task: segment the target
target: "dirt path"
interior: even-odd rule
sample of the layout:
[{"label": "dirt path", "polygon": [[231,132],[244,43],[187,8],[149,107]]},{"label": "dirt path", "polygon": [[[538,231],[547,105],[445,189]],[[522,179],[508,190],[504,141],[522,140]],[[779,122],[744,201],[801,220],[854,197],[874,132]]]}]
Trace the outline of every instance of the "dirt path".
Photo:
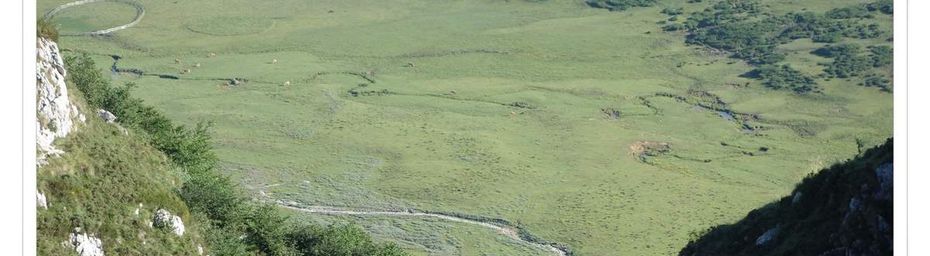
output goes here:
[{"label": "dirt path", "polygon": [[533,241],[520,235],[520,232],[518,228],[491,222],[487,222],[448,215],[444,214],[423,212],[413,210],[403,211],[379,210],[369,210],[322,206],[300,206],[281,202],[277,202],[281,207],[304,212],[320,214],[335,215],[374,216],[414,217],[421,218],[434,218],[448,221],[475,225],[494,230],[503,235],[515,240],[528,243],[551,252],[556,255],[563,256],[571,255],[567,250],[552,245],[552,244]]}]

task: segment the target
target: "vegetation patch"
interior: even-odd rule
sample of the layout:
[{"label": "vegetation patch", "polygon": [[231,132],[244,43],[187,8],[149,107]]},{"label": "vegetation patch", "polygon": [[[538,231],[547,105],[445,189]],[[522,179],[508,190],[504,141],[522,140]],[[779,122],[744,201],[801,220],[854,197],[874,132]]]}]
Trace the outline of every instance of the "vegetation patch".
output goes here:
[{"label": "vegetation patch", "polygon": [[657,1],[655,0],[586,0],[586,4],[592,7],[598,8],[602,8],[607,9],[613,11],[622,11],[634,7],[650,7],[655,5]]},{"label": "vegetation patch", "polygon": [[762,80],[764,86],[773,89],[787,89],[799,94],[802,94],[814,92],[819,92],[820,88],[816,85],[816,81],[811,77],[804,74],[794,69],[789,64],[785,64],[781,65],[764,65],[744,75],[744,76],[757,79]]},{"label": "vegetation patch", "polygon": [[[770,14],[761,2],[754,0],[748,1],[726,0],[718,2],[711,7],[691,14],[686,21],[664,25],[664,31],[688,31],[686,43],[703,46],[732,53],[731,57],[744,60],[748,63],[759,67],[751,77],[762,80],[766,87],[774,89],[786,89],[801,94],[820,91],[813,77],[793,69],[790,65],[780,64],[785,58],[785,53],[779,51],[776,47],[800,39],[807,39],[821,43],[834,43],[846,39],[875,39],[889,32],[879,28],[877,23],[869,22],[875,9],[864,5],[836,8],[825,13],[805,12],[794,12],[781,15]],[[839,77],[848,77],[866,69],[868,60],[864,58],[853,57],[840,59],[827,69],[828,74]]]}]

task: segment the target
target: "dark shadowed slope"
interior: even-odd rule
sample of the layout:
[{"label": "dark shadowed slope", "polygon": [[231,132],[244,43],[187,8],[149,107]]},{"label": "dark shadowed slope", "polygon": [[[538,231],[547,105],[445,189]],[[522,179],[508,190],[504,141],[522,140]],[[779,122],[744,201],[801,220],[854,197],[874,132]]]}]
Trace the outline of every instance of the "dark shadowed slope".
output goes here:
[{"label": "dark shadowed slope", "polygon": [[678,255],[888,255],[892,255],[893,217],[892,212],[893,142],[889,138],[885,144],[869,150],[855,159],[831,167],[804,179],[790,195],[750,212],[745,218],[734,224],[715,226],[688,244]]}]

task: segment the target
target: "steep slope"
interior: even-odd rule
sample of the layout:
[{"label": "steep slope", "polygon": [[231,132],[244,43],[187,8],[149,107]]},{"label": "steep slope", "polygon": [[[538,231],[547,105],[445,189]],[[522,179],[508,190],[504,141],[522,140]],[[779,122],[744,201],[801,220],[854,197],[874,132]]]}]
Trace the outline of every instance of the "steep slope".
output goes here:
[{"label": "steep slope", "polygon": [[719,255],[891,255],[893,237],[893,180],[893,141],[889,138],[885,144],[869,150],[855,159],[830,167],[804,179],[789,196],[750,212],[745,218],[734,224],[723,225],[712,228],[703,235],[690,242],[679,254],[684,256]]},{"label": "steep slope", "polygon": [[[367,233],[354,226],[323,227],[291,221],[273,205],[259,202],[247,197],[217,168],[217,158],[212,152],[212,142],[205,126],[189,127],[175,124],[161,113],[130,94],[132,86],[113,86],[87,55],[62,57],[55,42],[40,37],[37,72],[39,149],[37,153],[42,160],[37,171],[38,188],[37,213],[38,251],[40,255],[262,255],[406,255],[393,244],[374,243]],[[80,113],[95,109],[93,118],[86,118]]]},{"label": "steep slope", "polygon": [[[195,255],[203,253],[201,231],[193,222],[187,206],[177,192],[182,184],[181,172],[172,166],[164,154],[146,143],[143,136],[97,117],[87,118],[80,111],[89,112],[80,92],[68,90],[64,60],[55,42],[39,37],[37,48],[38,137],[37,144],[40,165],[37,171],[37,186],[39,193],[37,219],[38,255]],[[167,214],[168,223],[161,224],[155,214],[159,210]]]}]

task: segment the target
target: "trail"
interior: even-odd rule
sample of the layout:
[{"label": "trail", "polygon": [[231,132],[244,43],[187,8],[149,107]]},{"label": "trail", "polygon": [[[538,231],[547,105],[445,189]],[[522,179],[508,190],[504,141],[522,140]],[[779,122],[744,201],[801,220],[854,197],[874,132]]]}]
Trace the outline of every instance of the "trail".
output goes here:
[{"label": "trail", "polygon": [[62,35],[75,36],[96,36],[105,35],[134,26],[141,21],[145,14],[145,10],[141,3],[134,0],[80,0],[78,1],[72,2],[61,5],[47,12],[43,17],[44,19],[51,20],[57,14],[65,9],[81,5],[100,2],[114,2],[128,4],[136,9],[136,15],[131,22],[118,26],[101,30],[86,32],[65,33],[61,33]]},{"label": "trail", "polygon": [[446,214],[425,212],[413,210],[402,211],[390,210],[371,210],[323,206],[299,206],[295,204],[278,201],[277,203],[280,207],[310,213],[333,215],[372,216],[411,217],[424,218],[432,218],[461,223],[476,225],[496,231],[501,234],[515,240],[528,243],[551,252],[556,255],[563,256],[571,255],[569,250],[560,245],[558,246],[522,235],[520,229],[515,227],[498,223],[454,216]]}]

